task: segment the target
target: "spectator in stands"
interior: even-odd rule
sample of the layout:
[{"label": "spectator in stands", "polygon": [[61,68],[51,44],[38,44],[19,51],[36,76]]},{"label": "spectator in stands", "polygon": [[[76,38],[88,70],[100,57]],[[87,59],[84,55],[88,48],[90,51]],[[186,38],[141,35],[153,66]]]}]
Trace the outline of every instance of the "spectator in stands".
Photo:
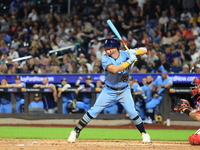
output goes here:
[{"label": "spectator in stands", "polygon": [[192,29],[192,25],[189,24],[187,27],[187,30],[183,33],[183,37],[187,39],[188,40],[195,38],[194,37]]},{"label": "spectator in stands", "polygon": [[62,78],[61,83],[61,88],[58,93],[58,98],[62,98],[62,113],[65,114],[69,113],[69,107],[73,109],[77,106],[72,106],[73,103],[71,103],[74,98],[74,97],[73,93],[69,92],[66,93],[65,91],[67,91],[67,89],[71,88],[71,86],[68,82],[66,78]]},{"label": "spectator in stands", "polygon": [[10,5],[10,11],[12,15],[19,16],[19,14],[21,10],[22,8],[23,10],[24,5],[23,0],[13,0]]},{"label": "spectator in stands", "polygon": [[153,28],[158,25],[158,19],[160,16],[160,9],[159,5],[156,5],[156,9],[152,9],[150,5],[151,4],[146,4],[145,10],[146,9],[144,12],[146,11],[146,14],[143,15],[146,15],[145,18],[147,24]]},{"label": "spectator in stands", "polygon": [[61,66],[62,72],[68,72],[68,68],[70,64],[69,59],[68,57],[64,57],[62,61],[62,65]]},{"label": "spectator in stands", "polygon": [[37,3],[37,0],[26,0],[28,1],[24,1],[24,7],[25,17],[28,17],[28,13],[33,7],[34,9]]},{"label": "spectator in stands", "polygon": [[15,36],[14,35],[13,40],[10,46],[10,47],[16,49],[14,50],[18,50],[20,43],[17,36]]},{"label": "spectator in stands", "polygon": [[175,41],[173,41],[173,37],[172,32],[168,30],[166,34],[166,36],[163,36],[160,44],[163,45],[167,45],[165,44],[170,45]]},{"label": "spectator in stands", "polygon": [[152,42],[159,43],[160,45],[161,41],[161,37],[162,36],[158,35],[158,32],[154,30],[152,33]]},{"label": "spectator in stands", "polygon": [[24,39],[25,42],[30,42],[30,35],[27,28],[24,28],[22,31],[22,32],[19,37],[20,38]]},{"label": "spectator in stands", "polygon": [[197,51],[200,52],[200,37],[198,33],[196,32],[198,31],[194,31],[193,34],[194,38],[194,42],[196,46]]},{"label": "spectator in stands", "polygon": [[193,73],[198,73],[199,75],[200,71],[200,64],[196,64],[195,67],[195,72]]},{"label": "spectator in stands", "polygon": [[9,53],[9,49],[7,45],[5,40],[1,40],[0,43],[0,51],[1,49],[3,53]]},{"label": "spectator in stands", "polygon": [[12,47],[10,48],[9,57],[11,57],[11,59],[15,59],[19,58],[19,54],[18,51],[17,51],[13,48]]},{"label": "spectator in stands", "polygon": [[42,100],[44,104],[45,112],[47,113],[51,113],[49,114],[55,113],[57,108],[56,104],[58,100],[57,95],[57,90],[54,84],[50,84],[48,78],[46,77],[44,77],[42,83],[43,84],[36,84],[32,86],[35,88],[51,88],[53,92],[54,93],[43,93],[42,98]]},{"label": "spectator in stands", "polygon": [[140,68],[140,72],[139,73],[143,74],[148,73],[148,67],[146,65],[142,65]]},{"label": "spectator in stands", "polygon": [[34,93],[34,100],[30,102],[29,107],[28,105],[29,109],[29,113],[44,113],[44,104],[41,100],[42,98],[40,93]]},{"label": "spectator in stands", "polygon": [[98,49],[100,50],[96,52],[96,55],[97,59],[101,60],[101,58],[104,54],[105,56],[105,52],[103,47],[102,46]]},{"label": "spectator in stands", "polygon": [[[83,58],[79,60],[79,62],[80,66],[78,70],[78,73],[83,72],[83,68],[84,69],[87,69],[89,74],[92,70],[92,66],[88,63],[87,59]],[[84,70],[85,73],[86,70]]]},{"label": "spectator in stands", "polygon": [[93,40],[91,44],[91,46],[95,49],[96,53],[100,50],[101,44],[100,40],[99,42],[97,38],[96,38],[94,39]]},{"label": "spectator in stands", "polygon": [[154,62],[155,61],[159,60],[159,58],[156,54],[156,52],[153,48],[148,55],[147,59],[147,63],[148,65],[152,65]]},{"label": "spectator in stands", "polygon": [[170,48],[170,45],[165,46],[164,51],[165,51],[166,61],[170,63],[171,63],[171,62],[173,58],[172,51],[173,51],[173,47],[175,48],[176,47],[173,43],[173,45],[172,44]]},{"label": "spectator in stands", "polygon": [[171,66],[171,72],[174,73],[178,73],[182,71],[182,65],[183,67],[181,60],[178,58],[174,58]]},{"label": "spectator in stands", "polygon": [[[71,60],[70,63],[73,69],[73,73],[77,73],[78,72],[78,68],[79,68],[76,60]],[[69,71],[69,68],[68,69]]]},{"label": "spectator in stands", "polygon": [[[82,96],[82,101],[77,101],[76,103],[76,107],[77,107],[74,111],[78,111],[80,109],[84,110],[84,112],[88,112],[86,111],[89,110],[92,104],[92,94],[90,93],[80,93],[80,91],[85,89],[88,88],[94,88],[95,86],[92,82],[92,78],[91,76],[87,76],[85,82],[85,84],[80,84],[80,82],[84,79],[81,77],[79,77],[75,84],[76,86],[80,86],[76,89],[75,94],[76,94],[75,98],[76,100],[79,95],[79,92]],[[73,112],[73,110],[71,111]]]},{"label": "spectator in stands", "polygon": [[25,74],[30,74],[31,70],[30,72],[27,64],[23,64],[22,69],[20,73]]},{"label": "spectator in stands", "polygon": [[182,71],[178,72],[181,73],[190,73],[190,67],[186,64],[182,66]]},{"label": "spectator in stands", "polygon": [[[12,68],[13,64],[13,62],[11,57],[7,57],[7,63],[6,64],[7,68]],[[6,61],[6,60],[5,59],[5,61]]]},{"label": "spectator in stands", "polygon": [[28,71],[32,72],[30,71],[34,70],[35,65],[35,61],[34,58],[30,58],[29,60],[28,58],[28,65],[27,63],[28,69]]},{"label": "spectator in stands", "polygon": [[199,58],[199,54],[197,52],[195,47],[191,47],[190,45],[189,54],[192,60],[192,63],[196,63],[197,62]]},{"label": "spectator in stands", "polygon": [[170,71],[170,63],[166,61],[166,57],[165,54],[160,54],[160,60],[161,64],[164,68],[165,70]]},{"label": "spectator in stands", "polygon": [[180,17],[180,21],[184,24],[188,24],[189,21],[192,16],[190,12],[185,8],[181,14]]},{"label": "spectator in stands", "polygon": [[194,21],[198,26],[200,23],[200,17],[198,13],[196,12],[195,11],[192,17],[191,16],[189,23],[193,25]]},{"label": "spectator in stands", "polygon": [[40,55],[40,54],[37,48],[35,47],[31,48],[31,50],[29,52],[34,58],[37,57],[41,56]]},{"label": "spectator in stands", "polygon": [[173,41],[172,39],[173,43],[177,43],[180,39],[181,41],[182,36],[183,38],[181,31],[179,30],[178,29],[175,33],[174,37],[173,35]]},{"label": "spectator in stands", "polygon": [[170,5],[169,13],[170,13],[169,17],[170,21],[171,21],[175,23],[179,21],[180,20],[180,16],[178,12],[178,10],[176,10],[176,8],[172,5]]},{"label": "spectator in stands", "polygon": [[196,1],[197,0],[184,0],[183,2],[182,0],[183,8],[186,9],[193,15],[195,7]]},{"label": "spectator in stands", "polygon": [[193,37],[196,30],[197,34],[198,36],[200,33],[200,28],[197,23],[197,21],[193,21],[192,25],[191,23],[192,27],[193,35]]},{"label": "spectator in stands", "polygon": [[[12,113],[12,106],[11,97],[11,93],[7,92],[6,92],[2,94],[1,93],[0,100],[0,113]],[[8,83],[6,79],[2,79],[1,82],[0,88],[7,88]]]},{"label": "spectator in stands", "polygon": [[29,14],[28,13],[28,18],[32,20],[33,21],[37,21],[38,17],[38,15],[36,11],[37,10],[33,8]]},{"label": "spectator in stands", "polygon": [[158,22],[160,25],[164,25],[168,23],[169,23],[169,19],[166,12],[164,11],[163,10],[162,15],[159,19]]}]

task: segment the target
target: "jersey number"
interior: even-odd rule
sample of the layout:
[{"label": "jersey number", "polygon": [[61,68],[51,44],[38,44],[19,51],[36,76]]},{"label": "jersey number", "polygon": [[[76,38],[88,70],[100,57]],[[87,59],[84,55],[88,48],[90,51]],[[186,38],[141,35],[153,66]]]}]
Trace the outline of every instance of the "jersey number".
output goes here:
[{"label": "jersey number", "polygon": [[128,75],[124,75],[123,77],[122,75],[122,82],[127,82],[128,80],[129,75],[128,77]]}]

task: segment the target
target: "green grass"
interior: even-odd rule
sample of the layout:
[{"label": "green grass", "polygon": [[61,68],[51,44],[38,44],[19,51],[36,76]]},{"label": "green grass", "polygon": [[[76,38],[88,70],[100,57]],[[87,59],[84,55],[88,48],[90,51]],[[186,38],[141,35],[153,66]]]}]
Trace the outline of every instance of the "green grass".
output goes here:
[{"label": "green grass", "polygon": [[[4,138],[23,139],[67,139],[69,135],[70,131],[74,128],[50,127],[7,127],[2,126],[1,128],[0,126],[0,138]],[[85,128],[81,133],[79,137],[79,139],[102,140],[141,140],[141,136],[138,130],[136,129],[115,129]],[[196,130],[157,130],[149,129],[147,131],[151,136],[152,142],[153,140],[172,141],[187,141],[188,137],[193,134]]]}]

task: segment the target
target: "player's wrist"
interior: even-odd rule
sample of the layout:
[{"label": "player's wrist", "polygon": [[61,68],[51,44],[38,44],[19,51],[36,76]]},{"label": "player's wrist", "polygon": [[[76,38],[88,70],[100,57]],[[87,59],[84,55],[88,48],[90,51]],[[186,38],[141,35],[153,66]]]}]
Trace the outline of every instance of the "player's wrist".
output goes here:
[{"label": "player's wrist", "polygon": [[121,64],[125,70],[129,65],[130,67],[131,62],[130,64],[127,60],[127,62],[125,62]]},{"label": "player's wrist", "polygon": [[188,109],[186,109],[182,111],[187,114],[189,117],[189,113],[192,111]]}]

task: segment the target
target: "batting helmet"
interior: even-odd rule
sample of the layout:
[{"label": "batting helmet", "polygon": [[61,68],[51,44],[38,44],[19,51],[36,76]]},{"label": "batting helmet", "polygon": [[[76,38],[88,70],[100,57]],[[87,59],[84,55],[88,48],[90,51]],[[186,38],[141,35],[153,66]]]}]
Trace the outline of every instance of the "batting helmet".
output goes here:
[{"label": "batting helmet", "polygon": [[118,40],[111,38],[109,40],[108,38],[105,42],[104,47],[115,47],[119,48],[120,47],[120,43],[119,40]]}]

